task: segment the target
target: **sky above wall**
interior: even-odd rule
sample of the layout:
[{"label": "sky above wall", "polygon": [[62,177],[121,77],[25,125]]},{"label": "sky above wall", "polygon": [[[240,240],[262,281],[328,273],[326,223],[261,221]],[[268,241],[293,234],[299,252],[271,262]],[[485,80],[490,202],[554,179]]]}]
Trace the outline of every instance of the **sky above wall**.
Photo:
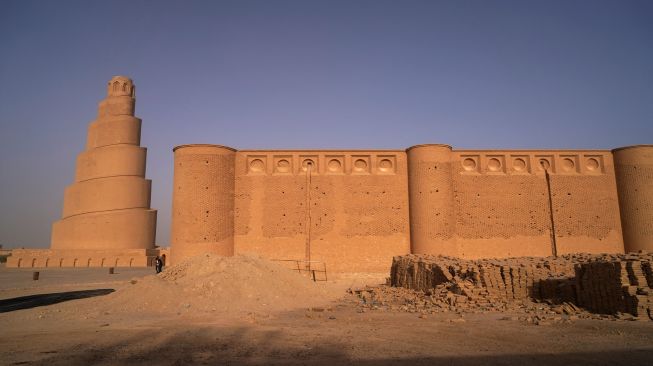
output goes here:
[{"label": "sky above wall", "polygon": [[105,83],[114,75],[129,75],[137,86],[136,115],[143,119],[142,145],[148,148],[147,177],[153,180],[152,207],[158,209],[157,244],[169,246],[174,145],[211,142],[240,149],[365,148],[403,149],[419,143],[448,143],[456,149],[610,149],[621,146],[653,142],[653,1],[552,0],[542,1],[382,1],[263,1],[54,1],[0,0],[0,243],[8,247],[49,247],[51,223],[60,218],[65,187],[73,182],[76,155],[84,149],[87,125],[96,117],[97,103],[106,96]]}]

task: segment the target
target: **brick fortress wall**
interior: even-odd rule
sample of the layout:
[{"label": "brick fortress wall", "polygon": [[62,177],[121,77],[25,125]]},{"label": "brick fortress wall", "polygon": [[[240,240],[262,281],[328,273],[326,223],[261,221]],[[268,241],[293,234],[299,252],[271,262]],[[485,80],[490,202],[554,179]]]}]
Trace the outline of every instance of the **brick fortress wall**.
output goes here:
[{"label": "brick fortress wall", "polygon": [[351,272],[387,271],[393,255],[408,253],[410,249],[406,157],[404,151],[241,151],[236,156],[235,219],[235,253],[257,253],[269,258],[282,259],[308,259],[306,239],[310,233],[310,259],[327,262],[328,270]]},{"label": "brick fortress wall", "polygon": [[[552,256],[552,234],[555,235],[557,254],[576,253],[620,253],[624,251],[615,178],[611,152],[606,151],[454,151],[452,164],[458,256],[465,258],[509,257],[520,256]],[[549,185],[546,178],[544,166],[549,174]]]},{"label": "brick fortress wall", "polygon": [[[482,258],[524,256],[547,256],[553,254],[553,233],[555,237],[557,254],[581,252],[596,253],[620,253],[624,251],[615,178],[611,152],[605,151],[532,151],[480,151],[464,150],[452,151],[448,145],[419,145],[408,149],[411,216],[412,253],[446,255],[464,258]],[[549,175],[547,184],[545,168]]]},{"label": "brick fortress wall", "polygon": [[[172,250],[173,260],[204,252],[213,252],[225,255],[244,253],[255,253],[271,259],[321,261],[327,263],[329,271],[348,272],[386,271],[390,265],[393,256],[410,252],[408,211],[406,155],[403,151],[235,151],[224,147],[203,145],[188,145],[175,148],[175,177],[173,207]],[[306,242],[310,235],[310,247]]]},{"label": "brick fortress wall", "polygon": [[[306,240],[310,234],[310,260],[326,261],[330,270],[341,272],[386,271],[393,255],[413,253],[449,255],[464,258],[489,258],[523,256],[548,256],[552,254],[554,236],[556,253],[624,253],[617,186],[618,181],[651,182],[645,169],[616,177],[612,153],[604,150],[566,150],[552,151],[530,150],[452,150],[448,145],[418,145],[407,150],[347,151],[288,151],[252,150],[238,151],[213,145],[185,145],[175,150],[175,186],[172,251],[192,253],[211,251],[222,254],[257,253],[269,258],[302,260],[309,258]],[[637,217],[641,206],[628,211],[630,216]],[[645,154],[639,154],[638,159],[648,161]]]}]

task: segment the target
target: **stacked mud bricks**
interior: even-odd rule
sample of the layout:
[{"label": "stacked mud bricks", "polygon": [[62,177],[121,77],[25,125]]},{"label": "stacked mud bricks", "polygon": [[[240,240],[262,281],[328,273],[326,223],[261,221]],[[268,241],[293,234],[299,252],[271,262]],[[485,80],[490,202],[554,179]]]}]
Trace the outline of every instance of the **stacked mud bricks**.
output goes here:
[{"label": "stacked mud bricks", "polygon": [[653,314],[653,275],[651,271],[651,264],[653,260],[653,255],[649,254],[617,256],[610,260],[593,261],[576,265],[575,272],[578,305],[583,307],[593,312],[605,314],[626,313],[645,318]]},{"label": "stacked mud bricks", "polygon": [[404,287],[416,290],[428,291],[443,283],[459,281],[467,281],[475,286],[486,290],[489,299],[514,300],[525,299],[546,300],[556,303],[568,302],[576,304],[592,312],[605,314],[628,313],[646,320],[653,310],[653,292],[651,288],[653,277],[651,266],[653,255],[644,253],[623,255],[601,255],[579,254],[560,257],[534,258],[527,257],[502,259],[468,260],[439,256],[408,255],[394,258],[391,273],[391,285],[398,287]]},{"label": "stacked mud bricks", "polygon": [[525,258],[525,260],[506,261],[502,263],[483,261],[479,265],[481,285],[487,288],[490,294],[509,299],[522,299],[527,298],[568,300],[573,298],[573,290],[565,285],[565,276],[573,270],[573,266],[557,265],[548,261],[535,260],[531,258]]},{"label": "stacked mud bricks", "polygon": [[489,294],[497,297],[513,299],[521,299],[529,297],[540,299],[565,299],[573,297],[573,290],[564,288],[569,278],[574,276],[574,263],[563,258],[540,258],[532,257],[499,259],[465,260],[441,256],[431,256],[410,255],[394,258],[391,273],[392,285],[420,290],[426,290],[445,282],[451,281],[455,278],[470,281],[477,286],[486,288]]}]

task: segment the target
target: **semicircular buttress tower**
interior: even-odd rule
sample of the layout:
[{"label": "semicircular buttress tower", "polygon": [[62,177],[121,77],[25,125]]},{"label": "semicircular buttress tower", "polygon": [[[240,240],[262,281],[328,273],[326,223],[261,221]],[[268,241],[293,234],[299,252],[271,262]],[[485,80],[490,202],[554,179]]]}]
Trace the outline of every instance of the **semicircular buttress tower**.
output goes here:
[{"label": "semicircular buttress tower", "polygon": [[196,144],[178,146],[173,149],[175,166],[172,211],[172,221],[170,254],[173,264],[184,258],[209,253],[231,257],[234,253],[234,213],[235,161],[236,151],[228,147],[218,145]]},{"label": "semicircular buttress tower", "polygon": [[449,145],[435,144],[427,144],[410,147],[407,151],[409,190],[411,252],[415,254],[426,254],[455,256],[459,254],[457,249],[455,236],[454,193],[452,176],[451,157],[452,150]]},{"label": "semicircular buttress tower", "polygon": [[653,229],[651,225],[653,218],[653,145],[637,145],[613,149],[615,171],[619,201],[621,220],[623,228],[623,238],[626,252],[653,251]]}]

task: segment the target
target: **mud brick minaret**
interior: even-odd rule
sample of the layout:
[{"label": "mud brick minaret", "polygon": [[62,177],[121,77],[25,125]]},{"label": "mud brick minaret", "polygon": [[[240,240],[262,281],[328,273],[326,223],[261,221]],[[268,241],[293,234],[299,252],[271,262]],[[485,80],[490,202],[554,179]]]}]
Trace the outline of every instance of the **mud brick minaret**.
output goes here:
[{"label": "mud brick minaret", "polygon": [[151,180],[145,179],[146,165],[146,148],[140,146],[141,119],[134,116],[135,106],[135,87],[131,79],[121,76],[115,76],[108,82],[106,98],[99,103],[97,119],[89,124],[86,150],[79,154],[77,158],[75,182],[65,189],[62,219],[53,224],[51,243],[51,250],[103,250],[154,249],[157,211],[150,209]]}]

